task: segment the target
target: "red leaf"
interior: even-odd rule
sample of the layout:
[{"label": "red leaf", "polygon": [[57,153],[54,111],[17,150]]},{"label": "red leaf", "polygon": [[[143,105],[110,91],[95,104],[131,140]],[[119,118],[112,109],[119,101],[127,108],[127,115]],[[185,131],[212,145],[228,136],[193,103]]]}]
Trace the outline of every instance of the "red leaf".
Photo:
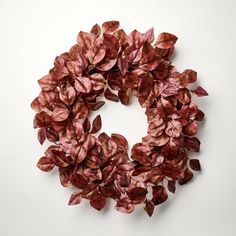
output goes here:
[{"label": "red leaf", "polygon": [[83,119],[87,117],[89,115],[90,111],[88,108],[88,106],[83,102],[76,102],[73,107],[73,114],[75,115],[75,119]]},{"label": "red leaf", "polygon": [[154,28],[153,27],[149,29],[144,35],[146,41],[151,44],[154,40]]},{"label": "red leaf", "polygon": [[168,183],[167,188],[168,186],[168,190],[173,193],[175,193],[176,188],[175,183],[175,181],[171,180],[169,180]]},{"label": "red leaf", "polygon": [[78,43],[80,47],[84,47],[87,50],[92,48],[96,39],[96,36],[93,34],[88,33],[81,31],[80,31],[77,38],[77,43]]},{"label": "red leaf", "polygon": [[163,32],[165,33],[161,33],[158,37],[155,43],[155,47],[156,46],[161,49],[169,49],[173,47],[178,38],[174,35],[169,33]]},{"label": "red leaf", "polygon": [[50,126],[51,122],[51,118],[49,114],[44,111],[41,112],[36,114],[34,120],[34,128],[39,128],[46,127]]},{"label": "red leaf", "polygon": [[189,164],[190,164],[191,169],[197,171],[201,171],[201,167],[200,163],[198,159],[191,159]]},{"label": "red leaf", "polygon": [[103,41],[104,45],[106,48],[106,57],[109,58],[113,58],[117,57],[117,55],[119,48],[119,43],[115,36],[108,34],[103,34]]},{"label": "red leaf", "polygon": [[82,192],[76,192],[72,193],[72,194],[69,201],[68,205],[77,205],[81,203],[82,199]]},{"label": "red leaf", "polygon": [[166,201],[168,197],[167,193],[164,187],[160,185],[156,186],[153,186],[152,188],[153,192],[153,196],[152,201],[155,205],[158,205]]},{"label": "red leaf", "polygon": [[144,205],[144,209],[149,216],[150,217],[151,217],[154,211],[155,206],[152,201],[147,200]]},{"label": "red leaf", "polygon": [[78,77],[77,79],[76,77],[75,84],[75,89],[79,92],[85,93],[89,93],[90,92],[92,88],[92,84],[89,78],[85,77]]},{"label": "red leaf", "polygon": [[106,50],[101,39],[102,38],[97,38],[97,39],[94,43],[94,44],[93,48],[88,50],[86,53],[87,58],[89,59],[90,63],[94,65],[100,62],[105,57],[106,51]]},{"label": "red leaf", "polygon": [[193,177],[193,175],[191,171],[187,168],[184,172],[184,174],[183,178],[179,179],[179,184],[182,185],[183,185],[190,181]]},{"label": "red leaf", "polygon": [[123,197],[125,198],[122,198],[118,200],[116,205],[115,208],[117,210],[123,213],[128,214],[132,212],[133,212],[134,208],[134,203],[133,205],[127,197]]},{"label": "red leaf", "polygon": [[76,98],[76,93],[75,89],[71,86],[69,85],[65,85],[67,86],[62,87],[60,91],[59,96],[60,100],[66,104],[67,105],[72,105],[74,102]]},{"label": "red leaf", "polygon": [[41,157],[38,162],[37,165],[38,168],[43,171],[48,172],[52,170],[55,166],[55,164],[52,158],[50,157],[43,156],[45,157]]},{"label": "red leaf", "polygon": [[92,125],[92,129],[90,133],[92,134],[96,133],[101,129],[102,125],[101,116],[99,115],[97,115],[93,121]]},{"label": "red leaf", "polygon": [[132,31],[129,35],[129,37],[132,43],[133,43],[133,47],[136,48],[136,49],[141,47],[145,41],[145,36],[136,30]]},{"label": "red leaf", "polygon": [[118,96],[120,100],[123,105],[128,105],[129,103],[129,91],[119,90],[118,92]]},{"label": "red leaf", "polygon": [[93,90],[99,90],[103,89],[106,83],[106,82],[104,78],[101,74],[97,73],[90,75],[89,77],[91,81]]},{"label": "red leaf", "polygon": [[123,77],[124,75],[125,77],[125,75],[128,70],[128,62],[126,58],[124,58],[120,57],[118,60],[118,66]]},{"label": "red leaf", "polygon": [[100,36],[101,32],[101,27],[97,24],[95,24],[92,28],[90,32],[91,33],[97,36]]},{"label": "red leaf", "polygon": [[104,94],[105,98],[107,99],[115,102],[119,102],[119,98],[116,94],[112,93],[110,89],[108,88],[107,88]]},{"label": "red leaf", "polygon": [[185,126],[183,131],[184,133],[185,134],[189,136],[191,136],[196,135],[198,131],[198,127],[196,122],[194,121],[192,122],[186,126]]},{"label": "red leaf", "polygon": [[173,137],[179,137],[181,133],[182,129],[182,126],[180,122],[175,120],[172,120],[168,122],[166,127],[165,132],[168,136]]},{"label": "red leaf", "polygon": [[76,187],[82,189],[86,187],[88,183],[88,181],[86,177],[80,174],[79,174],[73,173],[75,174],[72,174],[70,179],[72,184]]},{"label": "red leaf", "polygon": [[141,187],[135,187],[133,188],[127,192],[127,194],[130,200],[133,201],[140,201],[138,202],[142,201],[141,202],[145,200],[147,193],[148,193],[146,189]]},{"label": "red leaf", "polygon": [[53,150],[52,151],[53,155],[54,153],[53,159],[56,166],[61,167],[66,167],[70,165],[71,164],[71,160],[68,156],[67,157],[63,151]]},{"label": "red leaf", "polygon": [[41,145],[43,144],[46,139],[46,129],[44,128],[40,128],[38,132],[38,139]]},{"label": "red leaf", "polygon": [[119,22],[117,21],[112,20],[114,21],[108,21],[103,23],[102,25],[102,29],[104,33],[111,33],[115,31],[115,30],[119,28]]},{"label": "red leaf", "polygon": [[98,192],[99,191],[94,191],[91,196],[90,200],[90,204],[91,206],[99,211],[106,205],[106,200],[105,196]]},{"label": "red leaf", "polygon": [[51,75],[49,74],[45,76],[39,80],[38,81],[39,84],[42,89],[42,90],[47,91],[53,90],[57,85],[56,81],[52,79]]},{"label": "red leaf", "polygon": [[116,142],[118,146],[119,148],[120,146],[123,150],[127,151],[128,149],[128,143],[125,137],[119,134],[113,133],[111,135],[112,140]]},{"label": "red leaf", "polygon": [[105,103],[104,101],[99,101],[95,103],[89,103],[87,104],[90,110],[91,109],[92,111],[96,111],[102,107]]},{"label": "red leaf", "polygon": [[100,64],[96,65],[96,68],[100,71],[107,71],[109,70],[116,64],[117,60],[118,59],[111,59],[106,61],[105,61]]},{"label": "red leaf", "polygon": [[68,109],[64,108],[56,108],[55,110],[54,108],[52,115],[52,119],[57,122],[63,121],[67,119],[69,115],[69,113]]},{"label": "red leaf", "polygon": [[185,136],[184,139],[185,144],[186,148],[190,150],[191,151],[199,152],[200,148],[200,141],[195,137],[191,137]]},{"label": "red leaf", "polygon": [[196,95],[200,97],[205,96],[209,95],[208,94],[206,90],[205,90],[200,86],[197,87],[193,90],[192,90]]}]

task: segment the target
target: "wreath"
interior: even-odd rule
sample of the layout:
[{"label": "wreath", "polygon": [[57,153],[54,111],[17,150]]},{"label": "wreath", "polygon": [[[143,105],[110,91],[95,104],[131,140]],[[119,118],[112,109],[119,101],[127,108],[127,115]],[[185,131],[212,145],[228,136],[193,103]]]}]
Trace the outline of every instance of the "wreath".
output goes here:
[{"label": "wreath", "polygon": [[[183,185],[192,179],[194,171],[200,171],[201,167],[198,159],[189,159],[189,152],[199,152],[200,142],[196,135],[198,131],[198,122],[203,120],[204,114],[192,100],[192,95],[203,96],[209,95],[202,87],[196,86],[191,89],[187,87],[197,80],[197,73],[189,68],[179,73],[170,61],[174,51],[174,46],[177,40],[177,36],[165,32],[160,34],[154,42],[154,31],[152,27],[145,33],[141,33],[134,29],[128,36],[119,26],[119,21],[109,21],[103,23],[101,27],[97,24],[92,27],[90,33],[80,31],[77,38],[77,43],[66,52],[55,58],[54,65],[47,75],[38,80],[41,91],[30,105],[37,112],[34,118],[34,128],[38,128],[38,140],[42,145],[46,139],[52,143],[46,150],[44,156],[39,159],[37,166],[40,170],[48,172],[57,167],[59,171],[60,182],[65,187],[75,187],[76,191],[70,196],[69,205],[79,204],[83,198],[88,200],[93,208],[100,210],[106,205],[107,200],[111,198],[116,202],[115,209],[124,213],[131,213],[134,209],[135,205],[142,204],[147,214],[151,217],[156,206],[166,201],[168,197],[168,192],[175,193],[176,183]],[[102,125],[101,116],[97,115],[91,122],[90,114],[104,105],[106,99],[128,105],[131,94],[138,98],[140,105],[146,109],[145,113],[147,117],[148,125],[147,135],[143,137],[141,142],[134,145],[131,150],[131,157],[127,156],[128,143],[124,136],[114,133],[109,136],[105,133],[99,133]]]}]

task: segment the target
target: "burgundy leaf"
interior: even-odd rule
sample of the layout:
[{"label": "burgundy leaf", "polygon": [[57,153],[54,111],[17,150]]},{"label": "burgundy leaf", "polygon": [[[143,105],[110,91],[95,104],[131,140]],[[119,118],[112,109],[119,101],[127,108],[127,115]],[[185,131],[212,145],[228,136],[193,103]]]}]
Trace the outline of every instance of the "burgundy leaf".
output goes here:
[{"label": "burgundy leaf", "polygon": [[107,88],[104,94],[105,98],[107,99],[115,102],[119,102],[119,98],[116,94],[112,93],[110,89],[108,88]]},{"label": "burgundy leaf", "polygon": [[52,150],[53,155],[54,153],[53,159],[56,166],[61,167],[66,167],[70,165],[71,163],[71,159],[65,155],[65,153],[61,151],[56,150]]},{"label": "burgundy leaf", "polygon": [[186,126],[185,126],[183,131],[185,132],[183,133],[189,136],[192,136],[197,134],[198,130],[198,127],[196,122],[194,121],[192,122]]},{"label": "burgundy leaf", "polygon": [[205,90],[200,86],[197,87],[193,90],[192,90],[196,95],[200,97],[205,96],[209,95],[208,94],[206,90]]},{"label": "burgundy leaf", "polygon": [[118,66],[123,77],[124,75],[125,77],[127,70],[128,72],[128,62],[126,58],[119,57],[121,58],[118,59]]},{"label": "burgundy leaf", "polygon": [[101,32],[101,27],[97,24],[95,24],[92,28],[90,32],[91,33],[97,36],[100,36]]},{"label": "burgundy leaf", "polygon": [[144,35],[146,41],[151,44],[154,40],[154,28],[150,28]]},{"label": "burgundy leaf", "polygon": [[168,190],[173,193],[175,193],[176,188],[175,183],[175,181],[171,180],[169,180],[168,183],[167,188],[168,186]]},{"label": "burgundy leaf", "polygon": [[118,92],[118,96],[120,100],[123,105],[128,105],[129,103],[129,91],[127,90],[128,91],[120,90]]},{"label": "burgundy leaf", "polygon": [[127,194],[130,200],[133,201],[144,201],[144,198],[145,200],[147,194],[147,190],[145,188],[139,187],[135,187],[133,188],[127,192]]},{"label": "burgundy leaf", "polygon": [[41,112],[36,114],[34,118],[34,128],[40,128],[50,126],[51,122],[51,116],[47,113],[44,111]]},{"label": "burgundy leaf", "polygon": [[191,159],[189,164],[190,164],[191,169],[196,171],[200,171],[201,170],[201,166],[199,160],[197,159]]},{"label": "burgundy leaf", "polygon": [[184,172],[183,178],[179,179],[179,184],[182,185],[183,185],[190,181],[193,177],[193,175],[191,171],[187,168]]},{"label": "burgundy leaf", "polygon": [[77,79],[76,77],[75,84],[75,89],[79,92],[85,93],[89,93],[90,92],[92,88],[92,84],[90,79],[86,77],[78,77]]},{"label": "burgundy leaf", "polygon": [[93,90],[99,90],[103,88],[104,88],[104,87],[106,83],[104,78],[101,74],[97,73],[90,75],[89,77],[91,81]]},{"label": "burgundy leaf", "polygon": [[83,175],[74,173],[74,174],[71,175],[71,179],[70,179],[72,184],[76,187],[82,189],[87,186],[88,182],[87,178],[84,176]]},{"label": "burgundy leaf", "polygon": [[39,80],[38,81],[39,84],[42,90],[47,91],[53,90],[57,85],[56,81],[52,79],[51,75],[49,74],[45,76]]},{"label": "burgundy leaf", "polygon": [[167,193],[164,187],[160,185],[156,186],[153,186],[152,188],[153,192],[153,196],[152,201],[155,205],[158,205],[166,201],[168,197]]},{"label": "burgundy leaf", "polygon": [[116,64],[117,60],[118,59],[111,59],[109,60],[103,62],[103,63],[96,65],[96,68],[100,71],[107,71],[109,70]]},{"label": "burgundy leaf", "polygon": [[195,137],[189,137],[185,136],[184,141],[187,149],[189,149],[191,151],[199,152],[200,148],[200,141]]},{"label": "burgundy leaf", "polygon": [[38,168],[43,171],[48,172],[52,170],[55,166],[55,164],[52,158],[50,157],[43,156],[45,157],[41,157],[38,162],[37,165]]},{"label": "burgundy leaf", "polygon": [[158,37],[155,43],[156,46],[161,49],[169,49],[173,47],[178,38],[174,35],[169,33],[163,32],[165,33],[161,33]]},{"label": "burgundy leaf", "polygon": [[99,101],[95,103],[91,103],[87,104],[90,110],[91,109],[92,111],[96,111],[104,105],[106,103],[103,101]]},{"label": "burgundy leaf", "polygon": [[93,34],[88,33],[81,31],[80,31],[77,38],[77,42],[79,45],[79,46],[83,47],[87,50],[92,48],[96,39],[96,36]]},{"label": "burgundy leaf", "polygon": [[97,115],[93,121],[92,126],[91,134],[97,133],[101,128],[102,126],[101,116],[99,115]]},{"label": "burgundy leaf", "polygon": [[147,200],[144,205],[144,209],[149,216],[150,217],[151,217],[154,211],[155,207],[155,206],[152,201]]},{"label": "burgundy leaf", "polygon": [[111,135],[112,140],[116,142],[118,146],[127,151],[128,149],[128,143],[125,137],[119,134],[113,133]]},{"label": "burgundy leaf", "polygon": [[43,144],[46,139],[46,129],[44,128],[40,128],[38,132],[38,139],[41,145]]},{"label": "burgundy leaf", "polygon": [[69,114],[69,113],[68,109],[64,108],[57,108],[53,111],[52,115],[52,119],[57,122],[63,121],[67,119]]},{"label": "burgundy leaf", "polygon": [[102,29],[104,33],[111,33],[115,31],[115,30],[119,28],[119,22],[117,21],[112,20],[114,21],[108,21],[103,23],[102,25]]},{"label": "burgundy leaf", "polygon": [[76,93],[75,89],[71,86],[69,85],[65,85],[67,86],[62,87],[60,91],[59,96],[60,100],[66,104],[67,105],[72,105],[74,102],[76,98]]},{"label": "burgundy leaf", "polygon": [[172,120],[168,122],[166,127],[165,132],[168,136],[173,137],[179,137],[182,129],[182,126],[180,122],[175,120]]},{"label": "burgundy leaf", "polygon": [[77,205],[81,203],[82,199],[82,193],[80,192],[76,192],[72,193],[72,194],[69,201],[68,205]]},{"label": "burgundy leaf", "polygon": [[123,213],[128,214],[132,212],[133,212],[134,208],[134,204],[131,203],[129,199],[124,197],[124,198],[119,199],[115,207],[115,209]]},{"label": "burgundy leaf", "polygon": [[91,196],[90,200],[90,204],[91,206],[99,211],[106,205],[106,200],[105,196],[98,192],[99,191],[94,191]]}]

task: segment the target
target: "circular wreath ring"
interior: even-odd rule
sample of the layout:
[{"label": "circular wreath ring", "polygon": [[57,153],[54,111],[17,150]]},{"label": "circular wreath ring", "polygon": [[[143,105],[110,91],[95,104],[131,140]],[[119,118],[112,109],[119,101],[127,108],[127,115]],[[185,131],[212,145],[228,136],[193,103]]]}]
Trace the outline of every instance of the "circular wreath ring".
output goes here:
[{"label": "circular wreath ring", "polygon": [[[44,156],[40,158],[37,164],[38,168],[46,172],[50,171],[56,166],[59,170],[61,184],[66,187],[76,186],[77,191],[72,194],[68,204],[72,205],[79,204],[83,198],[88,199],[93,208],[100,210],[105,206],[108,198],[114,199],[116,203],[116,209],[124,213],[132,213],[136,204],[143,204],[145,210],[150,217],[153,213],[155,206],[165,202],[168,197],[167,190],[175,194],[176,182],[182,185],[189,181],[193,176],[192,170],[197,171],[201,169],[199,159],[189,159],[188,155],[189,151],[199,152],[200,142],[195,136],[198,130],[197,122],[203,120],[204,114],[192,100],[192,94],[199,96],[209,95],[201,86],[189,90],[187,86],[197,80],[197,72],[187,69],[180,73],[170,62],[177,39],[175,35],[168,33],[161,33],[154,43],[154,32],[152,27],[145,33],[141,33],[134,29],[128,36],[119,26],[119,21],[109,21],[103,23],[101,28],[98,24],[93,26],[90,33],[79,31],[77,42],[70,50],[55,58],[54,65],[47,75],[37,81],[43,91],[33,100],[31,106],[37,113],[34,119],[34,128],[39,128],[38,135],[39,142],[43,144],[46,139],[54,144],[46,149]],[[121,134],[113,134],[109,136],[105,133],[96,134],[100,129],[102,124],[100,114],[91,123],[89,117],[90,113],[99,109],[106,102],[101,100],[103,95],[109,100],[127,105],[131,94],[137,97],[141,106],[146,108],[148,127],[147,135],[142,138],[142,142],[135,144],[131,151],[131,157],[127,155],[128,141]]]}]

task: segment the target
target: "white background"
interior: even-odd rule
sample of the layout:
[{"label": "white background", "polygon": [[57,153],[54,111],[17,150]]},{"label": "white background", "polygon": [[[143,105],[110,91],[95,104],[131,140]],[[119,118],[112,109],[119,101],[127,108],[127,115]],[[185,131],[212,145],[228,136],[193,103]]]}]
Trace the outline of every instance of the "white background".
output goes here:
[{"label": "white background", "polygon": [[[64,1],[0,0],[0,7],[0,136],[0,236],[8,236],[91,235],[137,235],[154,235],[223,236],[236,236],[236,167],[235,144],[236,60],[236,1],[230,0],[175,1],[153,0],[120,1],[70,0]],[[201,161],[204,170],[195,176],[194,180],[189,184],[179,187],[175,196],[170,197],[169,201],[156,209],[151,219],[139,208],[131,215],[125,215],[113,210],[113,202],[101,212],[92,209],[85,200],[80,206],[67,206],[71,191],[60,186],[56,170],[49,174],[41,172],[35,167],[38,158],[42,156],[45,146],[41,147],[36,138],[36,131],[31,127],[34,113],[30,108],[30,103],[40,90],[36,80],[45,75],[51,67],[55,56],[67,50],[75,43],[77,34],[80,30],[89,31],[94,24],[113,19],[119,20],[123,28],[129,32],[136,28],[143,32],[153,25],[156,35],[164,31],[174,33],[179,37],[173,62],[180,71],[190,67],[198,72],[199,84],[208,90],[210,97],[198,99],[198,104],[205,112],[207,117],[198,136],[202,142],[201,151],[197,156]],[[140,140],[147,127],[144,113],[135,100],[128,109],[120,104],[108,103],[101,111],[104,125],[103,129],[108,133],[119,132],[127,137],[131,145]]]}]

